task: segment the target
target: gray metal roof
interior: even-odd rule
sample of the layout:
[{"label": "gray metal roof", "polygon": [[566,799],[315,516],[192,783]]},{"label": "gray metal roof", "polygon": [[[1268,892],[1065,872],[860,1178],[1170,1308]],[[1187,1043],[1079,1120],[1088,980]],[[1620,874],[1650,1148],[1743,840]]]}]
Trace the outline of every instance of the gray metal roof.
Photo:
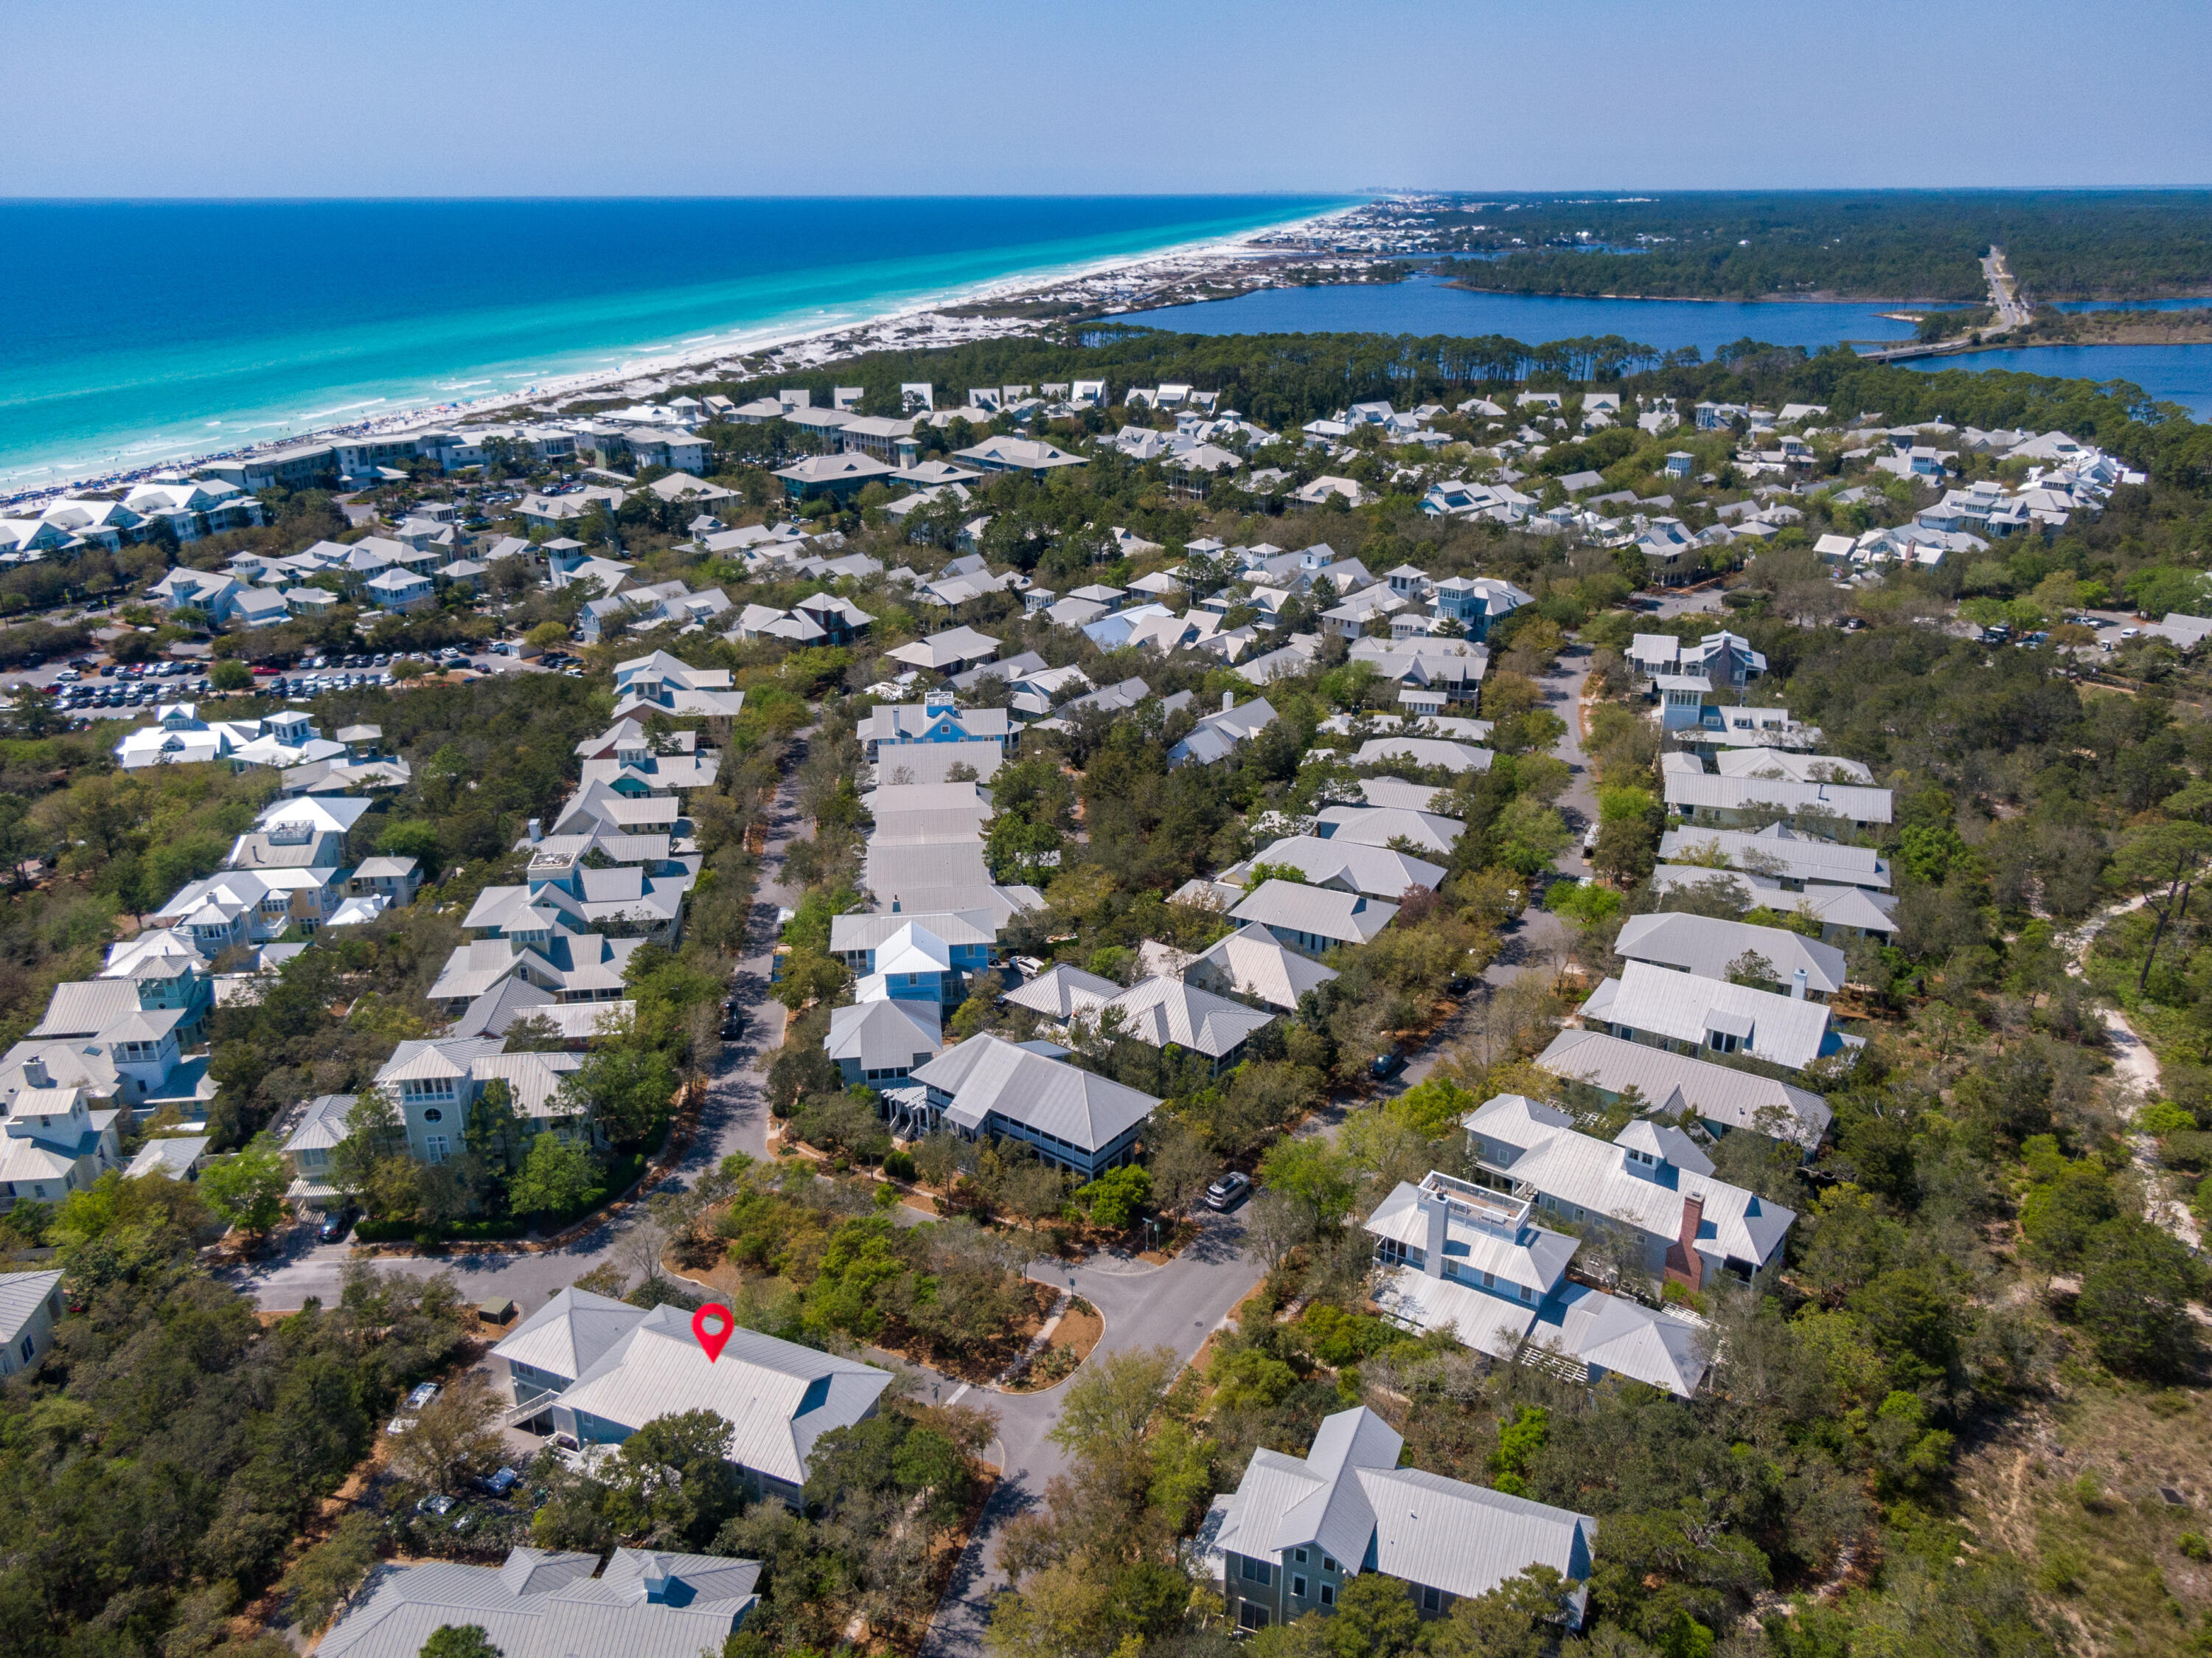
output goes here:
[{"label": "gray metal roof", "polygon": [[719,1356],[710,1361],[693,1334],[686,1310],[666,1304],[654,1308],[595,1360],[550,1405],[634,1429],[660,1416],[705,1408],[721,1417],[733,1427],[729,1460],[794,1484],[805,1483],[806,1458],[821,1434],[863,1420],[892,1377],[888,1372],[744,1328],[734,1329]]},{"label": "gray metal roof", "polygon": [[1892,791],[1884,789],[1758,777],[1730,777],[1668,770],[1662,777],[1667,804],[1694,809],[1740,810],[1765,805],[1792,813],[1820,812],[1852,822],[1888,824],[1892,820]]},{"label": "gray metal roof", "polygon": [[1257,853],[1253,859],[1224,872],[1224,880],[1239,881],[1245,871],[1260,863],[1288,865],[1301,869],[1307,883],[1396,900],[1411,887],[1435,891],[1448,872],[1443,866],[1397,851],[1387,846],[1339,838],[1300,835],[1277,840]]},{"label": "gray metal roof", "polygon": [[908,1070],[934,1058],[941,1050],[941,1009],[937,1003],[884,999],[834,1009],[823,1049],[832,1061],[849,1060],[866,1070]]},{"label": "gray metal roof", "polygon": [[1095,1153],[1147,1119],[1161,1102],[1158,1099],[1072,1065],[1050,1059],[986,1033],[963,1041],[912,1075],[934,1095],[945,1098],[946,1118],[963,1128],[980,1129],[993,1113]]},{"label": "gray metal roof", "polygon": [[1390,1576],[1461,1595],[1480,1594],[1534,1564],[1545,1564],[1577,1580],[1588,1578],[1594,1519],[1422,1471],[1395,1466],[1404,1442],[1382,1418],[1362,1406],[1323,1418],[1308,1456],[1301,1459],[1265,1448],[1255,1452],[1215,1539],[1218,1547],[1251,1558],[1278,1559],[1285,1550],[1318,1545],[1350,1575],[1363,1570],[1371,1539],[1377,1569]]},{"label": "gray metal roof", "polygon": [[612,1298],[570,1287],[561,1291],[492,1348],[494,1355],[571,1381],[643,1320],[645,1310]]},{"label": "gray metal roof", "polygon": [[1232,920],[1282,928],[1341,942],[1360,943],[1375,937],[1396,916],[1398,905],[1377,899],[1281,880],[1269,880],[1230,912]]},{"label": "gray metal roof", "polygon": [[38,1271],[0,1273],[0,1345],[14,1341],[41,1306],[55,1292],[63,1275],[58,1269]]},{"label": "gray metal roof", "polygon": [[1705,1120],[1739,1129],[1760,1128],[1762,1112],[1784,1113],[1784,1135],[1810,1149],[1819,1143],[1833,1116],[1821,1095],[1772,1078],[1694,1058],[1593,1030],[1567,1029],[1560,1032],[1535,1063],[1556,1075],[1577,1079],[1616,1097],[1632,1088],[1655,1109],[1674,1114],[1688,1108]]},{"label": "gray metal roof", "polygon": [[1265,927],[1249,923],[1222,938],[1192,960],[1185,967],[1185,978],[1252,997],[1285,1009],[1295,1009],[1302,994],[1340,976],[1336,971],[1283,946]]},{"label": "gray metal roof", "polygon": [[1122,993],[1123,987],[1117,982],[1062,962],[1055,964],[1005,997],[1006,1002],[1062,1021],[1093,1010]]},{"label": "gray metal roof", "polygon": [[580,1655],[618,1654],[623,1658],[696,1658],[701,1651],[718,1651],[754,1604],[758,1562],[620,1548],[597,1579],[595,1553],[557,1554],[517,1547],[500,1568],[437,1561],[383,1566],[318,1648],[332,1658],[414,1658],[438,1627],[477,1624],[506,1658],[580,1658]]},{"label": "gray metal roof", "polygon": [[1177,978],[1149,977],[1110,998],[1099,1011],[1103,1020],[1109,1009],[1121,1015],[1121,1033],[1157,1047],[1180,1046],[1214,1059],[1225,1058],[1253,1034],[1273,1021],[1275,1015],[1190,985]]},{"label": "gray metal roof", "polygon": [[1806,972],[1806,989],[1832,996],[1844,985],[1847,969],[1843,951],[1787,930],[1681,912],[1661,912],[1632,917],[1622,927],[1613,948],[1623,958],[1680,969],[1703,978],[1725,979],[1731,964],[1747,953],[1761,956],[1776,969],[1776,982],[1788,988],[1798,970]]},{"label": "gray metal roof", "polygon": [[1696,1246],[1704,1255],[1763,1264],[1778,1249],[1796,1213],[1741,1187],[1669,1165],[1632,1174],[1625,1147],[1573,1131],[1565,1115],[1517,1095],[1496,1095],[1462,1121],[1475,1143],[1480,1161],[1542,1194],[1580,1214],[1568,1218],[1607,1217],[1626,1222],[1656,1238],[1680,1240],[1685,1200],[1694,1198],[1703,1205]]},{"label": "gray metal roof", "polygon": [[1758,832],[1686,827],[1668,832],[1662,838],[1658,856],[1662,863],[1687,863],[1704,854],[1748,871],[1809,882],[1858,886],[1886,891],[1893,884],[1888,864],[1872,849],[1845,845],[1778,828]]}]

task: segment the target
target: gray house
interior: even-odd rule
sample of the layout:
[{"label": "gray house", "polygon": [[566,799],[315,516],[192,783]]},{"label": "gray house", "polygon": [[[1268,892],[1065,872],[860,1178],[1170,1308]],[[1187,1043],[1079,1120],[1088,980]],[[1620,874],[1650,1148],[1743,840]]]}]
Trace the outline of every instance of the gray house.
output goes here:
[{"label": "gray house", "polygon": [[1575,1586],[1561,1612],[1571,1627],[1581,1622],[1596,1521],[1591,1517],[1396,1464],[1404,1442],[1381,1417],[1358,1407],[1325,1417],[1304,1459],[1263,1448],[1255,1453],[1236,1493],[1215,1499],[1216,1533],[1228,1612],[1238,1628],[1249,1631],[1334,1609],[1344,1583],[1364,1571],[1400,1580],[1423,1615],[1440,1615],[1461,1597],[1481,1595],[1537,1564],[1552,1567]]}]

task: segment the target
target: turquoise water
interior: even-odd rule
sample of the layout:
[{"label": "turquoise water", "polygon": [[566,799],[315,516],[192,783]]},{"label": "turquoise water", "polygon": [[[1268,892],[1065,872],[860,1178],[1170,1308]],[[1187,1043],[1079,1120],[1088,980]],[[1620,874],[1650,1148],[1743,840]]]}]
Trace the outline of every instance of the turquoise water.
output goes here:
[{"label": "turquoise water", "polygon": [[543,381],[777,332],[838,326],[1015,276],[1053,272],[1303,217],[1340,203],[1340,198],[1191,198],[0,203],[0,240],[21,251],[0,287],[0,486],[13,488],[125,469],[374,418],[409,406],[516,391]]}]

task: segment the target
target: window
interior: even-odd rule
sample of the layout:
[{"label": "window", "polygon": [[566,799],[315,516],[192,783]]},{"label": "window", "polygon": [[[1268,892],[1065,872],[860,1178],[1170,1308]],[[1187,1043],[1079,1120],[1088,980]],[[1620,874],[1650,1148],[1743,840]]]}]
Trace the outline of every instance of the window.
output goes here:
[{"label": "window", "polygon": [[1307,1578],[1302,1575],[1294,1575],[1291,1579],[1291,1592],[1294,1598],[1304,1599],[1307,1597],[1308,1592]]},{"label": "window", "polygon": [[422,1114],[425,1122],[438,1122],[442,1120],[442,1112],[438,1108],[433,1107],[425,1110]]},{"label": "window", "polygon": [[1335,1588],[1333,1584],[1324,1582],[1320,1585],[1320,1597],[1321,1604],[1325,1606],[1333,1606],[1335,1603]]},{"label": "window", "polygon": [[425,1143],[428,1161],[433,1163],[441,1163],[448,1154],[449,1143],[447,1137],[441,1135],[427,1137]]},{"label": "window", "polygon": [[33,1337],[27,1335],[21,1344],[20,1351],[23,1362],[29,1362],[34,1356],[34,1341]]},{"label": "window", "polygon": [[1481,1274],[1483,1285],[1486,1289],[1495,1289],[1497,1281],[1495,1272],[1486,1271]]},{"label": "window", "polygon": [[1325,1571],[1333,1572],[1338,1570],[1337,1563],[1331,1557],[1324,1555],[1322,1563],[1322,1568]]},{"label": "window", "polygon": [[1533,1293],[1530,1286],[1523,1285],[1519,1287],[1519,1297],[1522,1301],[1526,1302],[1533,1301]]},{"label": "window", "polygon": [[1263,1586],[1272,1585],[1272,1567],[1267,1563],[1249,1557],[1243,1557],[1241,1563],[1241,1574],[1243,1578]]},{"label": "window", "polygon": [[1294,1558],[1296,1563],[1299,1564],[1306,1564],[1308,1558],[1308,1551],[1303,1548],[1294,1550]]},{"label": "window", "polygon": [[1420,1591],[1420,1606],[1424,1612],[1434,1612],[1441,1610],[1441,1593],[1437,1588],[1424,1586]]},{"label": "window", "polygon": [[1263,1630],[1269,1626],[1270,1616],[1268,1608],[1247,1602],[1241,1602],[1238,1606],[1237,1619],[1240,1627],[1248,1630]]}]

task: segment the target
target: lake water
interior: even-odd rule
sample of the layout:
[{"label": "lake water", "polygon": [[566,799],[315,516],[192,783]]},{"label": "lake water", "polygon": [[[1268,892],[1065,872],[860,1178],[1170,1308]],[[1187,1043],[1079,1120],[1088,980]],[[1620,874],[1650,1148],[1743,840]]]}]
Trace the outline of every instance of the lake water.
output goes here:
[{"label": "lake water", "polygon": [[[1666,351],[1694,345],[1705,354],[1745,338],[1814,350],[1842,339],[1900,341],[1912,338],[1913,326],[1883,318],[1879,313],[1900,307],[1852,303],[1734,302],[1569,298],[1468,291],[1423,276],[1401,283],[1265,290],[1236,298],[1134,314],[1126,320],[1174,331],[1207,334],[1358,332],[1473,337],[1498,334],[1532,344],[1564,338],[1613,334]],[[2180,403],[2201,419],[2212,418],[2212,344],[2038,348],[1925,360],[1907,366],[1929,369],[2007,369],[2056,376],[2132,381],[2155,399]],[[2160,309],[2212,302],[2156,302]]]},{"label": "lake water", "polygon": [[0,202],[0,244],[39,253],[11,260],[0,338],[0,487],[109,472],[373,418],[380,411],[519,390],[547,379],[779,333],[831,328],[1018,276],[1051,273],[1308,216],[1341,202],[1278,197],[200,202]]},{"label": "lake water", "polygon": [[1815,350],[1843,339],[1894,341],[1911,338],[1914,326],[1881,316],[1894,305],[1584,299],[1470,291],[1418,275],[1401,283],[1262,290],[1240,297],[1133,314],[1125,320],[1173,331],[1209,334],[1358,332],[1468,337],[1501,335],[1532,344],[1571,338],[1615,334],[1663,351],[1694,345],[1704,354],[1746,338]]},{"label": "lake water", "polygon": [[2014,371],[2056,377],[2132,382],[2156,400],[2181,404],[2199,421],[2212,419],[2212,344],[2050,346],[2023,350],[1989,351],[1908,362],[1903,366],[1930,372],[1957,369]]}]

